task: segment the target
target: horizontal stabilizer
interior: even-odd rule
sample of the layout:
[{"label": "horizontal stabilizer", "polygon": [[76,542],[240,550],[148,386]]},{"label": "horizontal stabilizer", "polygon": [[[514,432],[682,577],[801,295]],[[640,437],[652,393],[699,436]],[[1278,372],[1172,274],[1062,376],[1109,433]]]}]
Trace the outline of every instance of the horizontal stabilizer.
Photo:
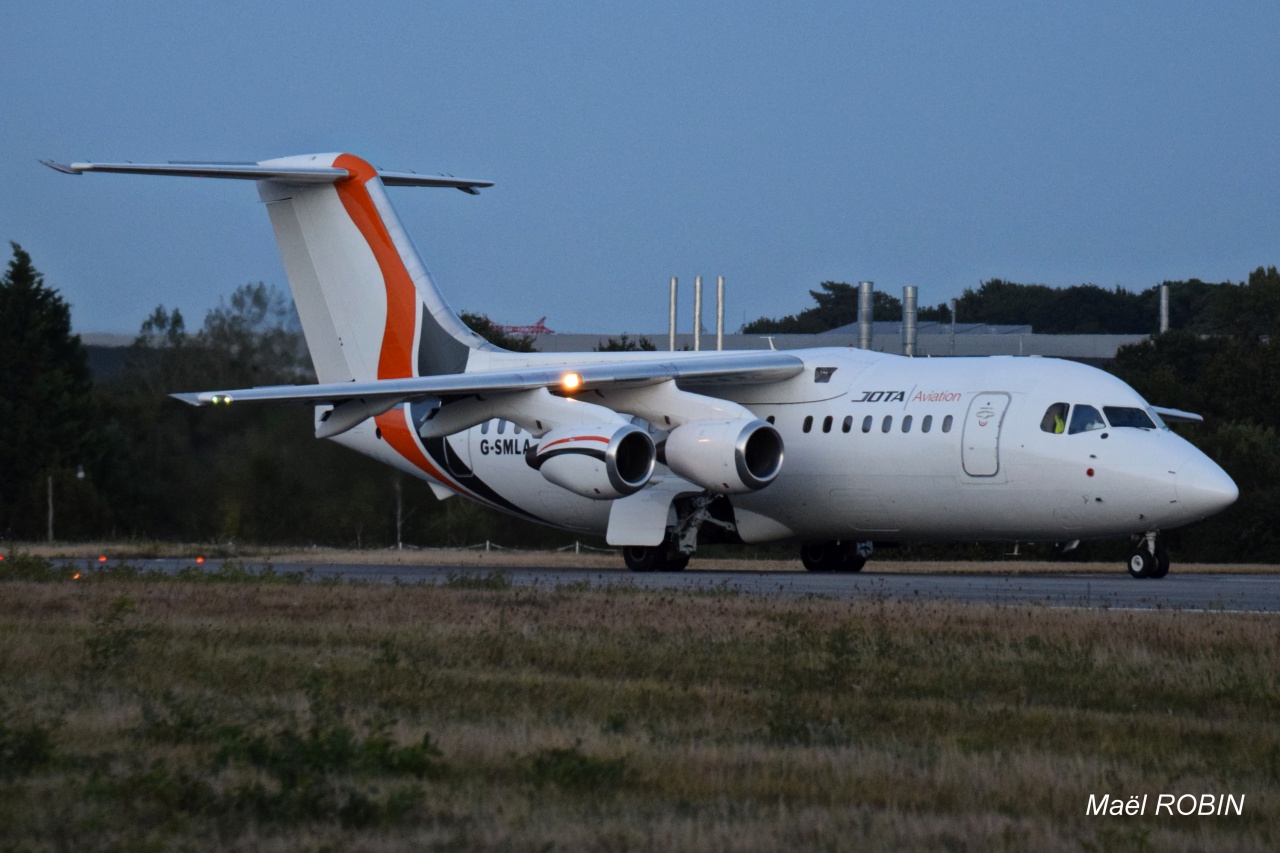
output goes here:
[{"label": "horizontal stabilizer", "polygon": [[1201,415],[1176,409],[1159,407],[1153,406],[1154,411],[1159,415],[1161,419],[1168,423],[1203,423],[1204,419]]},{"label": "horizontal stabilizer", "polygon": [[[42,159],[41,163],[59,172],[76,175],[88,172],[122,173],[268,181],[289,184],[332,183],[354,177],[347,169],[330,166],[298,164],[222,163],[179,162],[159,164],[114,163],[62,163]],[[385,186],[405,186],[455,188],[470,194],[476,194],[478,189],[493,186],[493,182],[442,176],[423,175],[411,172],[379,171],[378,174]]]}]

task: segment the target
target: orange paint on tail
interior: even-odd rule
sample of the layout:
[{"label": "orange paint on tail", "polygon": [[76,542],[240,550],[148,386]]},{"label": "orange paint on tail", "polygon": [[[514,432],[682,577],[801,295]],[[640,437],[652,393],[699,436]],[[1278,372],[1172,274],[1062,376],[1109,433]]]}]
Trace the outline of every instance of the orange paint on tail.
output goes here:
[{"label": "orange paint on tail", "polygon": [[409,378],[415,376],[413,347],[418,305],[417,293],[411,278],[364,184],[378,173],[368,162],[349,154],[344,154],[336,158],[333,165],[347,170],[353,177],[334,183],[335,188],[346,211],[368,243],[378,264],[385,283],[387,303],[386,320],[379,359],[377,379]]}]

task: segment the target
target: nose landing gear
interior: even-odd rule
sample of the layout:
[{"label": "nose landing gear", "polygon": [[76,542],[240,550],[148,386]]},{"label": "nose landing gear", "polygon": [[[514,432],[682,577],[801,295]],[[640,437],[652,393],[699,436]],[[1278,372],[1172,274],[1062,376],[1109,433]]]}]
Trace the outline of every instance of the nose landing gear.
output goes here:
[{"label": "nose landing gear", "polygon": [[1135,546],[1127,561],[1127,569],[1132,578],[1139,579],[1151,578],[1156,579],[1166,577],[1170,567],[1169,555],[1159,540],[1159,531],[1150,531],[1143,535],[1135,537]]}]

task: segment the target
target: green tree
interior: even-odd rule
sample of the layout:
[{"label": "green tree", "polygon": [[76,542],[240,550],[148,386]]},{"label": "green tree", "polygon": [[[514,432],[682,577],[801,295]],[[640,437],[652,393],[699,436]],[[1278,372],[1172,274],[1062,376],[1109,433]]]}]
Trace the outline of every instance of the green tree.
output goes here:
[{"label": "green tree", "polygon": [[486,315],[472,313],[463,311],[458,315],[467,326],[493,344],[507,350],[517,352],[534,352],[534,337],[530,335],[513,335],[506,332]]},{"label": "green tree", "polygon": [[1176,329],[1139,344],[1121,348],[1108,368],[1153,403],[1197,412],[1205,417],[1205,423],[1178,426],[1178,432],[1220,464],[1240,487],[1240,499],[1222,513],[1196,525],[1171,531],[1171,543],[1185,560],[1272,562],[1280,560],[1280,538],[1274,521],[1280,506],[1280,438],[1275,429],[1280,420],[1280,347],[1255,335],[1202,335]]},{"label": "green tree", "polygon": [[936,306],[930,307],[922,307],[918,308],[917,317],[919,321],[926,321],[950,323],[952,318],[950,306],[946,303],[941,303]]},{"label": "green tree", "polygon": [[1259,267],[1250,274],[1248,281],[1239,285],[1223,284],[1215,288],[1215,296],[1209,308],[1212,325],[1212,331],[1244,338],[1257,338],[1263,336],[1273,336],[1280,332],[1280,286],[1280,273],[1274,265],[1268,268]]},{"label": "green tree", "polygon": [[0,473],[0,531],[27,538],[39,534],[45,518],[45,477],[54,476],[61,485],[78,466],[92,464],[95,409],[87,358],[79,337],[71,332],[69,307],[56,290],[45,285],[42,274],[35,268],[28,253],[12,242],[13,256],[0,280]]},{"label": "green tree", "polygon": [[[808,291],[816,306],[778,320],[762,317],[744,326],[743,334],[816,334],[856,322],[858,318],[858,286],[842,282],[825,281],[820,283],[819,290]],[[902,305],[899,299],[881,291],[873,291],[873,319],[879,321],[901,320]]]},{"label": "green tree", "polygon": [[610,337],[604,342],[598,343],[594,348],[594,352],[656,351],[656,345],[647,337],[631,338],[624,332],[619,338]]}]

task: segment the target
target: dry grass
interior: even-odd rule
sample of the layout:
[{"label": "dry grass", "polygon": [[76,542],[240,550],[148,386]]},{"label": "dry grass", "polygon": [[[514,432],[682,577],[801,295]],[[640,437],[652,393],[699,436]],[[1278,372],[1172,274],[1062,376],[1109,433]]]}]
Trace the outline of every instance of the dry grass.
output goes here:
[{"label": "dry grass", "polygon": [[[1270,850],[1280,841],[1280,624],[1268,616],[1177,612],[1117,613],[877,601],[777,601],[747,596],[578,589],[545,590],[94,581],[0,584],[0,847],[18,849],[448,849],[749,850],[800,849]],[[1086,818],[1087,796],[1207,792],[1247,795],[1242,818]]]}]

